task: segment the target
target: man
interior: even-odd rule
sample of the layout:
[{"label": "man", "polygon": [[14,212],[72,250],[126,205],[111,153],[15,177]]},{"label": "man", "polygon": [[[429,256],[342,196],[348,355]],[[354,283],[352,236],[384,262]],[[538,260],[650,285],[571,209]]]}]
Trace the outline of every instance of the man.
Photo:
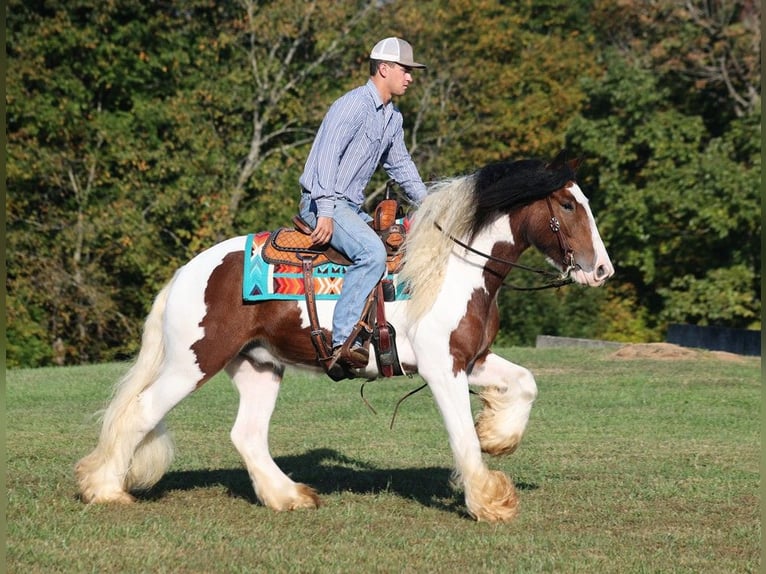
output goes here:
[{"label": "man", "polygon": [[404,142],[402,113],[392,104],[392,97],[403,95],[413,80],[412,69],[427,67],[414,61],[411,44],[401,39],[390,37],[376,43],[370,54],[370,78],[366,84],[348,92],[333,103],[323,120],[315,139],[300,180],[302,191],[300,213],[303,219],[313,227],[312,239],[315,245],[329,244],[352,261],[345,274],[343,288],[334,312],[332,330],[333,352],[340,362],[352,368],[360,368],[367,365],[370,356],[360,340],[352,341],[340,355],[341,350],[361,315],[367,297],[386,271],[386,253],[384,245],[368,224],[372,217],[362,210],[365,188],[381,162],[388,175],[400,185],[413,203],[417,206],[426,194],[426,188],[411,158]]}]

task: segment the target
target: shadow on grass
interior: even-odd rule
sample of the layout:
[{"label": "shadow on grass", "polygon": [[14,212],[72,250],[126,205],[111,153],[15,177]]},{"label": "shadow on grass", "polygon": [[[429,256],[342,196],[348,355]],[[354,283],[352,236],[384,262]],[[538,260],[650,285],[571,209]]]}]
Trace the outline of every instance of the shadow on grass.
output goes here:
[{"label": "shadow on grass", "polygon": [[[381,469],[364,462],[352,459],[332,449],[316,449],[297,456],[276,457],[275,463],[294,480],[308,484],[317,490],[320,495],[347,492],[358,494],[372,494],[380,492],[393,493],[403,498],[413,500],[425,506],[454,512],[463,505],[462,497],[455,495],[449,484],[451,469],[440,467],[389,469]],[[177,471],[168,473],[150,490],[136,495],[141,500],[159,500],[170,492],[222,486],[226,488],[230,496],[244,499],[252,503],[258,503],[247,471],[243,468]],[[516,487],[521,490],[536,490],[538,485],[517,482]]]}]

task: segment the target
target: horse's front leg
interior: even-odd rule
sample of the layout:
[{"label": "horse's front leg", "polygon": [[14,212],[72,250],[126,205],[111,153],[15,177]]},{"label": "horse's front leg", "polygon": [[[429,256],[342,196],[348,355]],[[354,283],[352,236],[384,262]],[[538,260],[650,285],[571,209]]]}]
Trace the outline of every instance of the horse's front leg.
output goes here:
[{"label": "horse's front leg", "polygon": [[455,482],[463,486],[468,512],[478,521],[509,521],[517,515],[518,501],[514,486],[510,479],[502,472],[489,470],[483,460],[479,440],[474,425],[470,403],[467,374],[463,371],[453,373],[451,369],[445,369],[445,362],[426,361],[427,364],[419,364],[419,372],[427,382],[444,420],[455,461]]},{"label": "horse's front leg", "polygon": [[533,403],[537,395],[537,386],[532,373],[527,369],[504,359],[493,353],[489,353],[484,359],[476,363],[468,379],[469,384],[483,387],[479,394],[484,406],[476,420],[476,429],[483,451],[493,455],[511,454],[518,447],[526,428]]}]

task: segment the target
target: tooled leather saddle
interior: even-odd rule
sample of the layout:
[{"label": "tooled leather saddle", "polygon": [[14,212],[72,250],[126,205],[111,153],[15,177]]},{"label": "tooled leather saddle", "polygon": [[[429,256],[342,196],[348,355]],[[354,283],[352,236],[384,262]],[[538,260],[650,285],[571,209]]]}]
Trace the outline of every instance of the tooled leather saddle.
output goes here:
[{"label": "tooled leather saddle", "polygon": [[[338,360],[338,353],[334,354],[325,336],[326,332],[320,327],[316,307],[316,298],[312,276],[314,267],[327,263],[346,265],[352,263],[346,256],[328,245],[314,246],[310,236],[313,229],[297,214],[293,219],[294,228],[283,228],[273,231],[264,245],[261,255],[266,263],[299,266],[302,270],[304,288],[311,329],[311,338],[317,353],[317,358],[329,376],[335,380],[355,377],[354,370]],[[387,378],[404,374],[396,352],[395,333],[392,325],[386,321],[384,302],[393,299],[391,282],[383,278],[369,295],[360,319],[355,326],[349,338],[341,349],[348,346],[361,334],[366,348],[372,343],[380,373]],[[397,222],[398,202],[394,199],[384,199],[377,205],[370,225],[378,233],[386,248],[388,273],[395,273],[400,269],[404,252],[402,248],[406,232],[405,224]]]}]

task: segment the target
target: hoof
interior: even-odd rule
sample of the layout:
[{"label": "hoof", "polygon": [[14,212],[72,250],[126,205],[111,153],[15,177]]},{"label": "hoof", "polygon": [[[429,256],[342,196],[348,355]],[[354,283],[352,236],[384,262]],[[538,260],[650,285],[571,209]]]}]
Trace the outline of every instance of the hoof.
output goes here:
[{"label": "hoof", "polygon": [[107,494],[84,493],[80,493],[80,499],[87,504],[108,504],[112,503],[121,504],[132,504],[137,500],[131,495],[124,491],[120,491]]},{"label": "hoof", "polygon": [[304,484],[297,484],[296,487],[298,491],[299,495],[292,503],[289,508],[289,510],[307,509],[315,509],[321,507],[321,501],[316,490]]},{"label": "hoof", "polygon": [[305,509],[315,509],[321,507],[321,501],[316,491],[312,488],[304,484],[299,483],[295,485],[295,494],[290,498],[279,501],[275,500],[263,501],[266,506],[280,512],[285,511],[289,511]]},{"label": "hoof", "polygon": [[510,522],[518,515],[519,503],[516,491],[512,482],[504,473],[497,471],[490,471],[483,479],[472,484],[471,496],[466,489],[466,502],[470,515],[478,521],[493,522]]},{"label": "hoof", "polygon": [[509,455],[516,451],[521,441],[521,437],[517,434],[509,437],[501,437],[487,431],[478,424],[476,428],[482,452],[496,457]]}]

